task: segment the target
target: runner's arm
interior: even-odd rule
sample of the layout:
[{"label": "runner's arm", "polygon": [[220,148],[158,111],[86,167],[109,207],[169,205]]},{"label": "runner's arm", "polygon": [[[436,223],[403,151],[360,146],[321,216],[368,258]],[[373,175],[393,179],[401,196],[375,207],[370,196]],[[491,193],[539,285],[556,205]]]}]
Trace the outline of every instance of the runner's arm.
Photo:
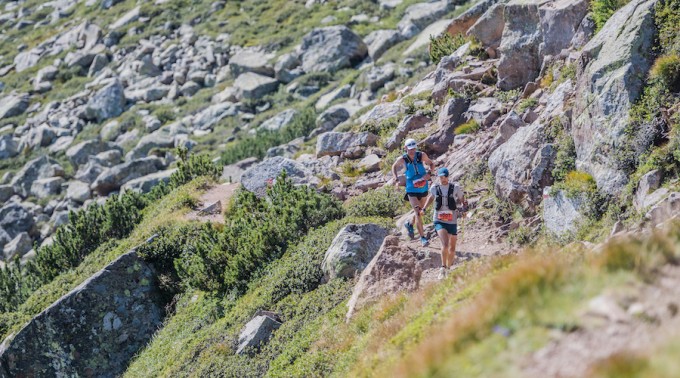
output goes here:
[{"label": "runner's arm", "polygon": [[425,203],[422,209],[423,213],[425,212],[425,211],[432,202],[433,202],[434,196],[430,193],[427,198]]},{"label": "runner's arm", "polygon": [[403,167],[404,162],[403,157],[399,156],[397,159],[394,163],[391,170],[395,181],[395,185],[399,186],[399,181],[398,177],[397,170]]},{"label": "runner's arm", "polygon": [[435,164],[434,163],[425,152],[422,152],[422,161],[429,166],[431,175],[434,175],[435,168]]}]

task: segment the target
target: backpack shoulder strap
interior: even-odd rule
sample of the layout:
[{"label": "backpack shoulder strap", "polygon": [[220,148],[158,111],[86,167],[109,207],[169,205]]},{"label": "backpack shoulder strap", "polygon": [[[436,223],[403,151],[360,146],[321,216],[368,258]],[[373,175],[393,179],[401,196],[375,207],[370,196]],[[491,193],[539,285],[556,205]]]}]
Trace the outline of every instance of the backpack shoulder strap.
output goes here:
[{"label": "backpack shoulder strap", "polygon": [[436,192],[438,197],[442,197],[442,195],[441,186],[438,184],[435,185]]},{"label": "backpack shoulder strap", "polygon": [[415,162],[418,163],[422,162],[422,152],[420,151],[416,151],[415,158]]}]

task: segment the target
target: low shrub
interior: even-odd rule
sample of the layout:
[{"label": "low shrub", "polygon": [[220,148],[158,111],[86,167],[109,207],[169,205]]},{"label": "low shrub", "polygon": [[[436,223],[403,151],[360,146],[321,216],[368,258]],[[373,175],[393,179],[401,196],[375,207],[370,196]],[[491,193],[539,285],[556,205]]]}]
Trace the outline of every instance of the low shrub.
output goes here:
[{"label": "low shrub", "polygon": [[594,0],[591,5],[592,16],[596,26],[596,32],[600,30],[605,24],[608,19],[619,9],[626,5],[630,0]]},{"label": "low shrub", "polygon": [[430,36],[430,40],[429,51],[430,59],[434,64],[438,64],[443,57],[451,55],[454,52],[460,47],[467,42],[466,37],[460,34],[453,36],[445,32],[437,36]]},{"label": "low shrub", "polygon": [[390,186],[386,186],[376,190],[371,190],[358,196],[352,198],[345,203],[344,207],[347,215],[359,217],[368,217],[372,216],[392,218],[400,214],[404,203],[401,191],[394,187]]},{"label": "low shrub", "polygon": [[676,54],[664,55],[656,60],[650,72],[650,79],[658,81],[671,92],[676,92],[680,91],[680,56]]},{"label": "low shrub", "polygon": [[538,100],[535,98],[528,98],[523,100],[522,100],[517,107],[518,112],[521,113],[536,106],[538,104]]},{"label": "low shrub", "polygon": [[554,180],[558,182],[566,179],[568,174],[576,169],[576,153],[574,139],[567,133],[563,133],[556,139],[557,152],[552,173]]},{"label": "low shrub", "polygon": [[471,119],[471,120],[457,127],[456,127],[454,131],[455,135],[468,134],[473,134],[479,131],[480,127],[479,123],[474,119]]}]

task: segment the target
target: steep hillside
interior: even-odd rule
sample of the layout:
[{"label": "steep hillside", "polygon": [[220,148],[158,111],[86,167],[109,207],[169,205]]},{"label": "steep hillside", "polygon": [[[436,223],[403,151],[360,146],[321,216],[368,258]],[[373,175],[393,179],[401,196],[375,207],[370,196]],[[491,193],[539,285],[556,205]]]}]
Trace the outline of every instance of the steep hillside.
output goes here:
[{"label": "steep hillside", "polygon": [[[680,0],[426,1],[301,1],[103,0],[39,2],[0,2],[0,335],[0,376],[283,376],[654,376],[674,376],[680,272],[680,11]],[[404,225],[414,214],[390,169],[412,139],[464,192],[470,209],[459,218],[456,262],[442,279],[441,244],[428,211],[423,220],[428,246],[408,236]]]}]

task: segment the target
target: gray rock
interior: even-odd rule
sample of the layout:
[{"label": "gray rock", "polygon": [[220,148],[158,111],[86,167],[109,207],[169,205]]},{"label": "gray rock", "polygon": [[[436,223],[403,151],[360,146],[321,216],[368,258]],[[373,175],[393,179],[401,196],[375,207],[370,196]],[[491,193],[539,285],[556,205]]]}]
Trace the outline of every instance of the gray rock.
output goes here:
[{"label": "gray rock", "polygon": [[317,140],[316,153],[316,157],[329,156],[339,156],[344,152],[354,147],[367,147],[376,145],[378,138],[376,135],[369,132],[354,133],[350,132],[327,132],[319,136]]},{"label": "gray rock", "polygon": [[345,26],[330,26],[332,27],[318,28],[313,30],[303,37],[299,50],[303,70],[308,73],[315,72],[326,72],[333,73],[341,69],[353,67],[365,59],[368,54],[368,48],[361,38]]},{"label": "gray rock", "polygon": [[649,196],[650,192],[658,189],[661,185],[663,177],[663,173],[658,170],[652,170],[641,177],[637,187],[633,201],[634,206],[637,210],[641,210],[654,204],[653,202],[656,198]]},{"label": "gray rock", "polygon": [[370,109],[367,113],[363,115],[359,118],[359,122],[363,125],[369,122],[379,122],[383,120],[401,115],[401,114],[405,109],[400,102],[396,101],[391,102],[387,102],[378,104]]},{"label": "gray rock", "polygon": [[85,51],[79,50],[74,52],[69,52],[64,59],[65,64],[69,68],[79,67],[81,69],[88,69],[92,63],[94,59],[98,52],[92,51]]},{"label": "gray rock", "polygon": [[88,73],[88,77],[94,77],[105,67],[109,64],[109,60],[107,55],[100,53],[101,54],[96,54],[89,68]]},{"label": "gray rock", "polygon": [[377,30],[368,34],[365,38],[365,43],[367,44],[369,56],[375,61],[381,57],[386,51],[397,44],[401,41],[401,34],[396,30]]},{"label": "gray rock", "polygon": [[541,200],[543,188],[552,184],[552,170],[556,149],[550,144],[545,144],[545,127],[538,122],[529,126],[519,128],[515,134],[505,143],[491,153],[488,161],[489,169],[495,180],[494,188],[497,196],[501,199],[510,201],[529,209],[533,209]]},{"label": "gray rock", "polygon": [[680,212],[680,192],[672,192],[665,199],[654,206],[650,210],[645,216],[646,219],[650,226],[654,227],[663,223],[671,219],[677,219]]},{"label": "gray rock", "polygon": [[538,76],[545,56],[557,54],[563,49],[568,47],[581,22],[588,10],[588,2],[584,0],[575,1],[569,0],[559,0],[543,3],[539,0],[532,0],[528,2],[523,0],[512,0],[504,6],[505,23],[500,47],[501,59],[498,66],[499,89],[507,90],[517,88],[535,80]]},{"label": "gray rock", "polygon": [[229,63],[229,67],[234,78],[246,72],[251,72],[270,77],[274,77],[275,72],[273,67],[268,63],[272,56],[261,51],[247,50],[242,50],[230,58]]},{"label": "gray rock", "polygon": [[277,80],[269,77],[250,72],[241,75],[236,79],[233,86],[236,91],[238,99],[258,99],[274,91],[278,88],[279,84]]},{"label": "gray rock", "polygon": [[33,246],[33,242],[30,236],[26,232],[22,232],[13,239],[8,243],[4,245],[3,250],[3,256],[5,261],[9,261],[16,257],[21,257],[31,250]]},{"label": "gray rock", "polygon": [[158,130],[141,138],[134,149],[127,154],[126,159],[129,160],[141,158],[147,156],[152,149],[175,148],[176,135],[173,134],[168,126],[166,126]]},{"label": "gray rock", "polygon": [[11,94],[4,97],[0,102],[0,119],[8,118],[20,115],[24,113],[28,107],[29,103],[29,98],[28,94]]},{"label": "gray rock", "polygon": [[55,130],[43,123],[42,125],[32,128],[29,131],[22,139],[19,150],[26,148],[32,149],[40,147],[45,147],[51,145],[57,137]]},{"label": "gray rock", "polygon": [[89,184],[81,181],[73,181],[69,183],[66,194],[66,198],[74,201],[81,204],[90,199],[91,199],[92,195]]},{"label": "gray rock", "polygon": [[41,57],[40,53],[34,49],[27,51],[18,53],[14,58],[15,70],[19,73],[36,65],[39,61]]},{"label": "gray rock", "polygon": [[7,201],[15,194],[14,189],[12,185],[0,185],[0,203],[4,203]]},{"label": "gray rock", "polygon": [[385,144],[385,148],[391,151],[400,148],[402,143],[409,132],[419,129],[433,121],[430,118],[419,111],[412,115],[405,117],[399,124],[395,130],[394,130]]},{"label": "gray rock", "polygon": [[82,181],[87,183],[91,183],[95,181],[100,174],[105,170],[105,166],[102,162],[97,159],[91,159],[84,165],[80,166],[74,177],[77,180]]},{"label": "gray rock", "polygon": [[181,86],[179,90],[183,96],[188,97],[190,97],[197,93],[201,88],[201,85],[193,81],[187,81]]},{"label": "gray rock", "polygon": [[389,234],[388,230],[376,224],[367,223],[369,224],[350,224],[346,226],[336,235],[326,253],[322,265],[322,269],[324,273],[324,278],[328,281],[337,278],[352,278],[364,270],[379,250],[385,237]]},{"label": "gray rock", "polygon": [[222,102],[208,107],[197,114],[194,118],[192,122],[194,129],[201,130],[205,130],[212,129],[221,120],[227,117],[237,116],[238,112],[238,108],[234,103],[228,102]]},{"label": "gray rock", "polygon": [[567,236],[576,232],[585,218],[584,215],[587,210],[584,198],[578,196],[574,198],[570,198],[564,191],[558,191],[553,195],[551,192],[551,187],[544,188],[543,205],[543,217],[545,226],[548,232],[554,236],[561,237]]},{"label": "gray rock", "polygon": [[101,122],[110,118],[116,117],[124,112],[125,101],[124,90],[122,85],[119,80],[115,79],[94,94],[90,99],[85,107],[84,112],[85,118],[89,120],[93,120],[97,122]]},{"label": "gray rock", "polygon": [[162,170],[164,165],[161,159],[154,157],[147,157],[121,164],[104,170],[91,185],[91,189],[101,195],[107,195],[111,192],[119,189],[124,184],[135,179]]},{"label": "gray rock", "polygon": [[114,120],[107,123],[103,126],[100,132],[100,137],[105,141],[110,141],[114,140],[124,131],[123,128],[119,122]]},{"label": "gray rock", "polygon": [[16,138],[15,138],[10,134],[0,135],[0,159],[6,159],[14,157],[19,154],[18,147],[19,144]]},{"label": "gray rock", "polygon": [[9,240],[11,240],[21,233],[26,232],[30,235],[37,235],[37,231],[35,228],[35,223],[30,209],[24,204],[16,202],[9,202],[0,209],[0,228],[9,236]]},{"label": "gray rock", "polygon": [[293,52],[282,55],[277,61],[274,67],[275,74],[275,78],[281,82],[286,84],[291,82],[304,73],[299,67],[301,63],[298,53]]},{"label": "gray rock", "polygon": [[66,152],[66,156],[68,159],[76,168],[81,165],[87,163],[90,157],[91,156],[96,155],[104,151],[119,148],[112,143],[104,142],[94,139],[79,143],[69,148]]},{"label": "gray rock", "polygon": [[34,81],[36,83],[49,82],[54,80],[59,71],[57,67],[53,66],[46,66],[38,71],[36,77]]},{"label": "gray rock", "polygon": [[465,114],[466,118],[476,120],[478,124],[485,128],[489,127],[500,117],[501,109],[501,104],[495,97],[483,97],[476,100],[468,109]]},{"label": "gray rock", "polygon": [[267,187],[272,184],[285,169],[288,178],[292,180],[295,185],[314,185],[318,184],[318,178],[303,164],[287,158],[281,157],[275,157],[264,161],[247,169],[241,176],[241,183],[245,189],[261,197],[265,196]]},{"label": "gray rock", "polygon": [[240,182],[242,174],[249,168],[258,162],[258,158],[252,157],[240,161],[233,164],[229,165],[223,167],[223,171],[221,179],[231,183],[236,183]]},{"label": "gray rock", "polygon": [[[624,130],[628,127],[630,107],[641,95],[647,73],[653,61],[653,54],[655,29],[653,15],[655,0],[634,0],[613,15],[598,34],[583,48],[579,61],[581,68],[575,92],[572,128],[577,156],[577,169],[590,173],[595,179],[599,189],[609,194],[615,195],[628,183],[628,175],[620,169],[616,161],[616,155],[626,141],[626,134]],[[634,147],[643,151],[648,147],[647,141],[636,141]]]},{"label": "gray rock", "polygon": [[453,20],[452,21],[447,28],[447,32],[451,35],[465,34],[488,10],[492,6],[498,2],[498,0],[481,0],[472,5],[471,7]]},{"label": "gray rock", "polygon": [[61,187],[64,182],[64,179],[60,177],[52,177],[50,178],[38,179],[31,184],[30,194],[39,199],[45,198],[59,194],[61,191]]},{"label": "gray rock", "polygon": [[376,92],[395,77],[396,65],[392,63],[389,63],[382,66],[375,66],[367,71],[362,75],[362,79],[368,87],[372,92]]},{"label": "gray rock", "polygon": [[570,49],[577,50],[583,48],[592,38],[595,33],[596,26],[593,17],[590,13],[584,17],[579,26],[570,43]]},{"label": "gray rock", "polygon": [[316,102],[315,107],[318,110],[322,110],[326,108],[333,102],[336,100],[349,97],[351,93],[351,85],[347,84],[333,90],[330,92],[320,97],[318,101]]},{"label": "gray rock", "polygon": [[273,117],[268,119],[262,123],[258,128],[269,131],[279,131],[284,127],[290,124],[298,114],[298,111],[294,109],[287,109],[277,114]]},{"label": "gray rock", "polygon": [[519,115],[512,109],[507,115],[501,122],[498,130],[498,134],[494,142],[495,145],[498,146],[508,141],[515,133],[520,127],[526,126],[526,125]]},{"label": "gray rock", "polygon": [[131,180],[126,183],[121,187],[121,191],[126,191],[130,190],[142,193],[146,193],[151,191],[153,187],[163,182],[168,183],[172,174],[177,170],[175,169],[167,170],[143,176],[136,179]]},{"label": "gray rock", "polygon": [[110,30],[114,30],[119,29],[139,19],[140,15],[140,6],[137,6],[122,16],[112,24],[108,26]]},{"label": "gray rock", "polygon": [[239,336],[236,354],[240,355],[248,353],[253,354],[268,342],[273,332],[281,326],[281,323],[273,317],[265,315],[259,315],[250,320],[244,327]]},{"label": "gray rock", "polygon": [[[166,296],[161,291],[153,268],[137,256],[134,251],[123,255],[64,296],[34,318],[11,339],[6,340],[0,352],[0,361],[8,376],[36,375],[41,376],[71,376],[89,373],[101,377],[114,377],[123,374],[131,359],[150,341],[152,336],[162,324],[165,313]],[[106,353],[106,358],[102,358],[102,353]],[[77,355],[70,351],[78,351]]]},{"label": "gray rock", "polygon": [[504,15],[504,4],[494,4],[473,24],[467,32],[467,36],[473,36],[478,40],[486,47],[490,47],[497,50],[500,46],[501,40],[505,24]]},{"label": "gray rock", "polygon": [[450,98],[440,111],[437,118],[438,130],[434,133],[430,135],[422,141],[422,147],[432,158],[436,155],[440,155],[448,151],[455,139],[455,128],[462,124],[465,120],[463,114],[468,108],[469,104],[468,100],[461,98]]},{"label": "gray rock", "polygon": [[46,156],[42,156],[26,163],[20,171],[16,173],[15,177],[12,179],[11,184],[14,188],[15,192],[24,198],[29,196],[32,183],[37,180],[47,178],[58,176],[62,176],[64,173],[63,168],[59,165],[57,161]]},{"label": "gray rock", "polygon": [[322,113],[318,116],[316,121],[316,125],[320,133],[331,131],[340,124],[344,122],[350,118],[350,113],[344,107],[340,106],[334,106],[329,108]]},{"label": "gray rock", "polygon": [[378,155],[374,154],[370,154],[363,158],[358,164],[359,168],[361,168],[363,172],[368,173],[376,172],[380,170],[380,167],[382,159]]},{"label": "gray rock", "polygon": [[401,35],[404,39],[409,39],[417,35],[429,25],[439,20],[454,8],[454,2],[447,0],[442,0],[438,1],[432,1],[414,4],[407,8],[404,15],[398,24],[397,27]]}]

